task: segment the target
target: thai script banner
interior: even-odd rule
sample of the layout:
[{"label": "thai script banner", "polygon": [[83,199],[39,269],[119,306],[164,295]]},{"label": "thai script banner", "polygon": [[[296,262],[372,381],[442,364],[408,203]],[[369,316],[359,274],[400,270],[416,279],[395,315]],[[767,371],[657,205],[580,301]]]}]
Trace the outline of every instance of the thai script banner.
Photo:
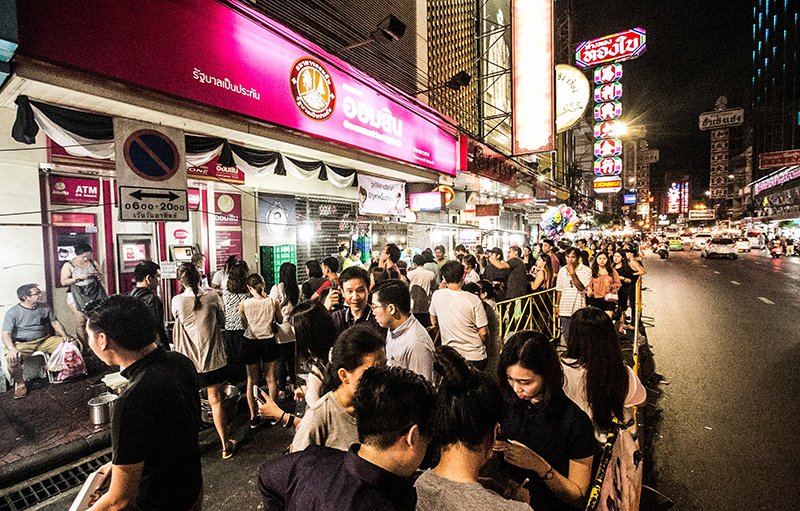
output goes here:
[{"label": "thai script banner", "polygon": [[108,4],[99,0],[44,0],[19,4],[19,54],[63,64],[245,115],[455,176],[458,153],[453,122],[424,105],[398,93],[310,43],[242,3],[195,0],[144,0],[114,3],[114,15],[109,17]]},{"label": "thai script banner", "polygon": [[640,27],[581,43],[575,51],[576,65],[583,68],[609,62],[617,62],[638,57],[646,49],[646,31]]},{"label": "thai script banner", "polygon": [[406,201],[405,194],[405,183],[358,174],[359,200],[359,210],[361,214],[372,215],[399,216],[405,216]]},{"label": "thai script banner", "polygon": [[794,166],[766,177],[762,180],[754,184],[754,194],[758,195],[764,191],[792,180],[800,177],[800,166]]},{"label": "thai script banner", "polygon": [[718,111],[706,112],[700,115],[699,122],[699,130],[709,130],[727,127],[738,126],[743,123],[744,109],[742,108]]},{"label": "thai script banner", "polygon": [[788,151],[784,151],[765,153],[759,154],[759,169],[765,169],[778,168],[791,165],[796,165],[800,164],[800,150],[790,150]]}]

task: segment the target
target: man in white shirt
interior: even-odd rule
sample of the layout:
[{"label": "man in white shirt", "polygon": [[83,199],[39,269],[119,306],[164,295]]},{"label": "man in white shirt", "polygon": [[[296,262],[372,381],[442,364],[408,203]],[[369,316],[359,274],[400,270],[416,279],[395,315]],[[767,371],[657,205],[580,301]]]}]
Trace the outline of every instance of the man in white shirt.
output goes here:
[{"label": "man in white shirt", "polygon": [[484,370],[487,365],[487,357],[485,344],[489,337],[488,322],[484,308],[480,298],[461,289],[464,276],[464,266],[457,261],[448,261],[441,268],[441,275],[446,287],[435,291],[432,298],[430,308],[431,321],[433,325],[439,326],[442,345],[451,346],[478,370]]},{"label": "man in white shirt", "polygon": [[585,291],[591,280],[592,273],[591,269],[580,262],[579,248],[571,247],[566,252],[566,265],[559,270],[556,285],[556,299],[555,314],[559,315],[561,320],[562,334],[565,341],[568,337],[570,320],[574,312],[586,306]]},{"label": "man in white shirt", "polygon": [[403,282],[396,280],[388,280],[377,285],[372,291],[371,307],[375,318],[380,326],[388,329],[386,340],[386,349],[387,365],[402,367],[421,375],[433,384],[434,378],[433,362],[435,347],[426,329],[410,312],[410,294],[408,288]]},{"label": "man in white shirt", "polygon": [[418,254],[413,257],[414,268],[407,273],[407,277],[410,283],[411,307],[411,312],[424,327],[430,326],[430,321],[429,310],[431,293],[436,287],[436,274],[424,267],[426,261],[424,255]]}]

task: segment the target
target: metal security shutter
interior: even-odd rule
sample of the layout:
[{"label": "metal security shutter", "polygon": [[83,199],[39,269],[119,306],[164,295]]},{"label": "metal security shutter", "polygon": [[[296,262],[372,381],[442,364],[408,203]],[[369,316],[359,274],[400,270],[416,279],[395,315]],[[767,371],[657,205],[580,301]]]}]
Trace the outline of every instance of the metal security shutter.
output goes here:
[{"label": "metal security shutter", "polygon": [[296,202],[296,210],[301,223],[310,223],[313,227],[313,237],[309,240],[297,239],[298,282],[303,283],[308,277],[304,262],[313,259],[320,261],[329,256],[337,256],[338,248],[341,244],[350,245],[353,234],[358,232],[358,203],[331,198],[297,197]]}]

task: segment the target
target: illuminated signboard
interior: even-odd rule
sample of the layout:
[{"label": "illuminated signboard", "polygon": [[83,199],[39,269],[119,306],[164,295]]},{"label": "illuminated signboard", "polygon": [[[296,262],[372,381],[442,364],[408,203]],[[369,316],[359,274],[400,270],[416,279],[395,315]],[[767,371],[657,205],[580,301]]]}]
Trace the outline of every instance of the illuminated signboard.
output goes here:
[{"label": "illuminated signboard", "polygon": [[596,139],[607,139],[614,138],[623,132],[624,127],[622,123],[618,121],[610,120],[612,121],[607,121],[596,124],[594,128],[594,135]]},{"label": "illuminated signboard", "polygon": [[409,194],[409,209],[414,212],[425,211],[441,211],[444,207],[444,193],[437,191],[433,192],[421,193],[413,193]]},{"label": "illuminated signboard", "polygon": [[667,192],[667,213],[672,214],[679,213],[681,204],[681,186],[673,182]]},{"label": "illuminated signboard", "polygon": [[612,83],[606,83],[595,87],[594,92],[594,101],[598,103],[608,101],[618,100],[622,94],[622,85],[618,82],[614,82]]},{"label": "illuminated signboard", "polygon": [[621,179],[617,176],[611,176],[607,177],[596,177],[593,183],[594,192],[599,194],[619,192],[622,188]]},{"label": "illuminated signboard", "polygon": [[681,192],[681,213],[686,213],[689,209],[689,182],[685,181],[682,185]]},{"label": "illuminated signboard", "polygon": [[621,64],[608,64],[610,65],[603,66],[596,69],[593,76],[595,84],[601,84],[615,82],[621,79],[623,73]]},{"label": "illuminated signboard", "polygon": [[607,139],[605,140],[600,140],[595,142],[594,147],[594,155],[598,158],[603,158],[621,155],[622,149],[622,141],[619,139]]},{"label": "illuminated signboard", "polygon": [[575,57],[577,66],[584,68],[610,62],[617,62],[637,58],[646,48],[646,31],[641,28],[635,28],[626,31],[583,42],[577,46]]},{"label": "illuminated signboard", "polygon": [[520,155],[555,150],[555,66],[553,46],[554,42],[554,11],[553,0],[511,0],[512,17],[512,151],[513,155]]},{"label": "illuminated signboard", "polygon": [[622,170],[622,160],[617,157],[611,157],[598,159],[594,162],[594,173],[599,176],[612,176],[619,175]]},{"label": "illuminated signboard", "polygon": [[632,204],[636,204],[636,194],[634,193],[632,194],[624,194],[623,197],[623,203],[627,205]]},{"label": "illuminated signboard", "polygon": [[618,101],[607,102],[598,104],[594,107],[594,119],[597,121],[602,121],[615,119],[621,116],[622,112],[622,104]]},{"label": "illuminated signboard", "polygon": [[603,212],[604,209],[603,208],[604,206],[602,201],[596,199],[595,202],[595,209],[600,212]]},{"label": "illuminated signboard", "polygon": [[590,85],[584,73],[576,68],[565,64],[558,64],[556,68],[556,131],[560,133],[570,128],[581,119],[588,105],[590,98]]}]

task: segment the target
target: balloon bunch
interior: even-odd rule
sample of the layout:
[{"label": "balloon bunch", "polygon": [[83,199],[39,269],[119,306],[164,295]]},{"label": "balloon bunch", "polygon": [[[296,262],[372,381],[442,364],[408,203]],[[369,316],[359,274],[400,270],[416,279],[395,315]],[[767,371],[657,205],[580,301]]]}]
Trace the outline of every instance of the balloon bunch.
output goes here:
[{"label": "balloon bunch", "polygon": [[557,238],[565,232],[574,232],[580,222],[578,215],[573,211],[571,207],[562,204],[557,207],[550,207],[542,214],[542,218],[539,225],[542,230],[548,237]]}]

